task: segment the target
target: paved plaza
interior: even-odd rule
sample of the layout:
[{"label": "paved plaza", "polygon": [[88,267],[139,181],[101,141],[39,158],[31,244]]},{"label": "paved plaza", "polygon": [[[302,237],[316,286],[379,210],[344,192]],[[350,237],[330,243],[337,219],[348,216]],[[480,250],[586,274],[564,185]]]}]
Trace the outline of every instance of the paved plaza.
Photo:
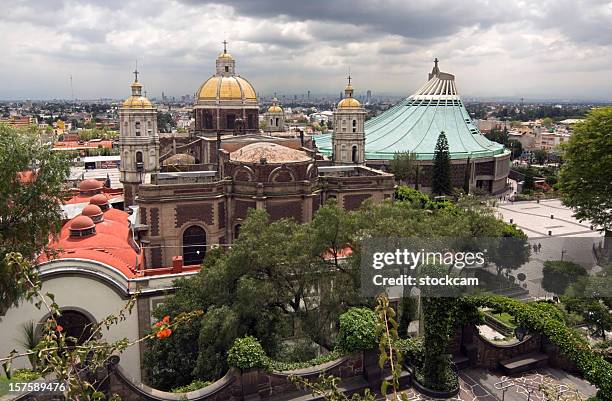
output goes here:
[{"label": "paved plaza", "polygon": [[[557,369],[545,368],[509,377],[499,373],[483,369],[467,369],[459,372],[460,390],[459,395],[449,400],[456,401],[511,401],[545,401],[546,399],[540,388],[543,383],[560,388],[573,394],[576,398],[571,399],[585,400],[596,393],[596,388],[584,380]],[[435,399],[422,395],[412,388],[406,391],[409,401],[430,401]],[[507,386],[505,393],[499,388]],[[499,382],[504,382],[504,386],[500,386]]]},{"label": "paved plaza", "polygon": [[500,218],[506,222],[511,220],[531,238],[548,237],[550,231],[552,236],[593,237],[598,237],[602,236],[601,232],[591,229],[590,223],[586,221],[580,222],[572,216],[573,212],[570,208],[564,207],[559,199],[551,199],[549,200],[541,200],[539,203],[535,201],[511,202],[505,201],[497,205],[496,210]]}]

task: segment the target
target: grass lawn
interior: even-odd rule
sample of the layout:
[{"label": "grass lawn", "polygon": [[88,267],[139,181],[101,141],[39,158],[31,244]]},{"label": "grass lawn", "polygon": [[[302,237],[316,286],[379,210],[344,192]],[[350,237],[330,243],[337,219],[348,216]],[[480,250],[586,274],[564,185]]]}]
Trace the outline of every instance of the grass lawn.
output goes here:
[{"label": "grass lawn", "polygon": [[491,313],[491,315],[508,326],[514,328],[518,327],[513,316],[507,313],[495,314]]}]

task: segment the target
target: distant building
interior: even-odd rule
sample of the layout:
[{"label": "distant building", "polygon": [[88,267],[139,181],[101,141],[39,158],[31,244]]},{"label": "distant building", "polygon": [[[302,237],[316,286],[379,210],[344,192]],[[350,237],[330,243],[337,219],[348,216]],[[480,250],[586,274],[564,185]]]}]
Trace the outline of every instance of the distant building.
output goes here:
[{"label": "distant building", "polygon": [[0,123],[4,123],[18,128],[37,124],[36,118],[31,116],[13,116],[6,118],[0,117]]}]

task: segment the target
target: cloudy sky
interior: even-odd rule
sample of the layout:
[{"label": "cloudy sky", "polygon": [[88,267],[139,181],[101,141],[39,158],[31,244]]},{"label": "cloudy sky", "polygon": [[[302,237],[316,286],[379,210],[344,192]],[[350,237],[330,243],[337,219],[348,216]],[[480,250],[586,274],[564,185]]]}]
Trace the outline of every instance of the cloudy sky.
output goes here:
[{"label": "cloudy sky", "polygon": [[69,98],[71,94],[69,76],[73,77],[74,93],[77,98],[122,97],[127,96],[136,58],[143,83],[150,96],[192,94],[214,71],[214,59],[221,49],[224,37],[230,42],[228,48],[237,60],[237,72],[250,80],[261,95],[302,93],[333,94],[342,91],[349,66],[357,94],[369,89],[375,94],[408,95],[423,83],[435,57],[439,57],[441,70],[456,74],[459,91],[465,96],[612,100],[612,1],[590,0],[375,0],[237,0],[233,1],[171,0],[0,0],[0,99],[24,99]]}]

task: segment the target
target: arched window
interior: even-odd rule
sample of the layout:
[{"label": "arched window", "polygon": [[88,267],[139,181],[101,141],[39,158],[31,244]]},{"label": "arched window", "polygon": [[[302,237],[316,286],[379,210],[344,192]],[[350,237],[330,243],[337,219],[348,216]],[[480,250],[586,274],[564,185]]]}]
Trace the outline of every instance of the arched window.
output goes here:
[{"label": "arched window", "polygon": [[357,158],[357,146],[353,145],[352,148],[352,162],[356,163],[358,161]]},{"label": "arched window", "polygon": [[92,335],[91,331],[93,322],[83,313],[75,310],[62,310],[61,316],[57,317],[57,323],[61,326],[66,337],[72,337],[76,338],[76,345],[82,345]]},{"label": "arched window", "polygon": [[143,161],[143,157],[142,152],[138,151],[137,153],[136,151],[136,163],[142,163]]},{"label": "arched window", "polygon": [[242,224],[236,224],[235,228],[234,229],[234,239],[238,239],[240,233],[241,225]]},{"label": "arched window", "polygon": [[183,234],[183,259],[184,265],[193,265],[200,264],[204,258],[206,250],[206,232],[201,227],[193,225],[187,228]]}]

